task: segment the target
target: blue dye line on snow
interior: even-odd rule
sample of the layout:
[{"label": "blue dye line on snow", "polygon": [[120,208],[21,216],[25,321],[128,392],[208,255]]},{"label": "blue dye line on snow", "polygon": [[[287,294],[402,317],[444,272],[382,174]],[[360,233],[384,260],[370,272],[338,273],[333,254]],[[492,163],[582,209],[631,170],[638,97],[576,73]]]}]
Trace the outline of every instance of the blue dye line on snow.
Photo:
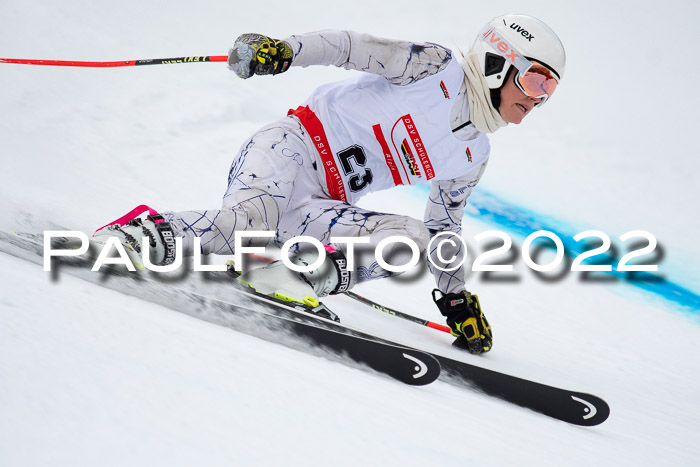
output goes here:
[{"label": "blue dye line on snow", "polygon": [[[574,257],[587,250],[579,243],[574,241],[573,237],[577,233],[569,234],[562,230],[571,230],[555,219],[534,212],[505,202],[489,192],[476,189],[469,198],[469,206],[465,211],[468,216],[476,217],[480,220],[493,224],[525,238],[535,231],[546,230],[555,234],[562,240],[566,253]],[[629,284],[655,294],[682,306],[684,311],[690,313],[696,317],[700,317],[700,295],[662,277],[648,272],[634,272],[634,280],[629,280],[629,272],[622,272],[614,270],[603,273],[617,277]],[[421,187],[425,191],[430,191],[425,187]],[[469,212],[475,209],[478,213]]]}]

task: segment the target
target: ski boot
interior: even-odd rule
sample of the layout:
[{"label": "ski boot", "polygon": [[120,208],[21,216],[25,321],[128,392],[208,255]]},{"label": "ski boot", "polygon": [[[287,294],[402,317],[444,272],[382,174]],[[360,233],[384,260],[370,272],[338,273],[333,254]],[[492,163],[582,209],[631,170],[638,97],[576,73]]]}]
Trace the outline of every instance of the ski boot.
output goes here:
[{"label": "ski boot", "polygon": [[[334,294],[342,293],[349,289],[351,284],[351,275],[347,268],[347,262],[344,254],[330,246],[326,246],[326,257],[321,266],[311,272],[297,272],[290,269],[281,261],[275,261],[263,267],[255,269],[240,275],[237,280],[251,287],[259,293],[271,296],[283,301],[300,303],[311,308],[319,306],[319,298]],[[307,266],[316,260],[316,255],[304,252],[296,255],[289,260],[293,263],[302,266]]]},{"label": "ski boot", "polygon": [[[138,270],[144,270],[142,254],[143,248],[141,244],[143,238],[147,238],[151,249],[149,258],[154,266],[167,266],[174,262],[176,254],[175,239],[172,228],[164,218],[153,209],[145,205],[140,205],[122,217],[98,229],[92,236],[98,241],[102,241],[111,236],[117,237],[125,248],[130,260]],[[144,219],[137,217],[144,212],[149,212],[148,216]]]}]

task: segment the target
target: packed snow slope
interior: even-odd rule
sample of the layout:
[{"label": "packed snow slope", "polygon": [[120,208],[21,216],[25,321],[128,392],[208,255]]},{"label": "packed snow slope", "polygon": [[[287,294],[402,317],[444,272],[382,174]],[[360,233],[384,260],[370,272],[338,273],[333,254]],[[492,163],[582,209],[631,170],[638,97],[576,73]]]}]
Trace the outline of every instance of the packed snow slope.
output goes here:
[{"label": "packed snow slope", "polygon": [[[469,274],[470,289],[478,294],[494,330],[494,350],[479,358],[450,348],[450,337],[359,305],[343,295],[326,300],[347,324],[420,348],[548,384],[600,395],[612,406],[610,420],[595,428],[579,428],[440,382],[418,388],[273,344],[63,275],[56,280],[31,263],[0,253],[0,466],[183,465],[630,465],[696,465],[698,456],[700,374],[697,296],[700,292],[696,172],[700,171],[696,133],[698,98],[691,86],[700,66],[692,57],[699,7],[691,2],[513,2],[430,4],[414,1],[332,3],[319,1],[277,4],[198,1],[63,2],[6,0],[1,4],[0,57],[105,61],[198,55],[224,55],[238,34],[257,31],[276,37],[328,28],[351,29],[391,38],[436,42],[466,49],[483,23],[495,15],[521,11],[544,19],[559,33],[568,53],[566,76],[553,99],[520,124],[493,134],[491,162],[464,220],[464,237],[473,253],[485,249],[474,237],[487,230],[503,230],[513,238],[512,274]],[[280,76],[239,80],[220,63],[113,69],[61,68],[0,64],[1,229],[16,228],[20,213],[88,233],[143,202],[163,211],[219,207],[232,157],[249,133],[298,106],[317,85],[350,76],[348,71],[325,68],[294,69]],[[526,235],[544,225],[571,242],[574,234],[595,228],[611,237],[618,257],[632,248],[618,237],[632,230],[647,230],[659,240],[657,250],[639,260],[658,265],[661,282],[676,291],[666,294],[624,275],[586,274],[559,269],[536,275],[518,253]],[[432,278],[422,269],[400,278],[361,285],[357,291],[386,305],[435,321],[442,320],[430,297]],[[420,188],[399,188],[362,199],[363,207],[422,217],[426,193]],[[542,252],[537,261],[547,263],[550,253]]]}]

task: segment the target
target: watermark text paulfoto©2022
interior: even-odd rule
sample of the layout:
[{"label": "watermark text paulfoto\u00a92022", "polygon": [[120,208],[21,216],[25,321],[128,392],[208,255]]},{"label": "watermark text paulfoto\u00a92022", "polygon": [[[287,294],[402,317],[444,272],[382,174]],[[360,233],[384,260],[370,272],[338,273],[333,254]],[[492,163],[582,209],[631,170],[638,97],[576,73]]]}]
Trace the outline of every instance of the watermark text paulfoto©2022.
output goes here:
[{"label": "watermark text paulfoto\u00a92022", "polygon": [[[573,236],[575,242],[593,238],[603,243],[599,246],[582,252],[575,257],[571,265],[571,271],[605,272],[616,271],[641,271],[658,272],[658,265],[646,264],[629,264],[631,260],[653,252],[657,245],[656,237],[647,231],[639,230],[629,231],[618,238],[623,242],[636,238],[646,240],[647,245],[628,252],[618,260],[616,265],[608,264],[583,264],[584,260],[606,253],[611,247],[611,238],[601,231],[589,230]],[[553,232],[540,230],[529,235],[524,241],[521,248],[522,259],[529,268],[538,272],[551,271],[559,267],[564,258],[565,248],[561,238]],[[380,241],[374,248],[374,255],[378,264],[387,271],[399,273],[408,271],[417,265],[421,258],[420,248],[412,239],[402,236],[391,236]],[[281,248],[281,259],[288,268],[298,272],[313,271],[322,265],[326,254],[324,245],[315,238],[307,236],[297,236],[286,241]],[[431,239],[427,251],[433,252],[438,261],[433,260],[433,255],[426,255],[433,268],[446,272],[454,271],[465,265],[468,256],[466,241],[460,236],[450,232],[442,232]],[[88,235],[79,231],[44,231],[44,271],[51,271],[51,261],[53,257],[80,256],[87,253],[90,243]],[[474,240],[481,242],[487,239],[495,239],[503,244],[479,254],[472,263],[471,270],[477,272],[513,272],[513,264],[483,264],[487,261],[509,253],[513,244],[511,237],[503,231],[491,230],[475,235]],[[100,250],[91,271],[99,271],[104,264],[122,264],[130,271],[137,270],[118,237],[109,237],[106,242],[99,245]],[[244,254],[265,254],[265,247],[244,246],[242,241],[257,238],[275,238],[275,231],[243,231],[234,233],[234,263],[240,266]],[[297,244],[310,244],[318,250],[318,259],[308,266],[296,265],[289,260],[289,250]],[[143,264],[146,269],[156,272],[172,272],[182,266],[182,238],[176,238],[176,259],[171,265],[157,266],[151,263],[148,248],[143,251]],[[413,255],[407,263],[400,265],[389,264],[384,257],[384,249],[395,243],[402,243],[409,247]],[[330,243],[344,246],[349,270],[353,270],[355,245],[369,244],[370,239],[366,237],[331,237]],[[548,242],[556,251],[555,257],[545,265],[533,261],[531,249],[534,242]],[[226,265],[202,265],[200,238],[194,238],[193,270],[198,272],[225,271]],[[52,241],[57,238],[77,239],[80,243],[69,249],[52,249]],[[451,251],[457,250],[461,253],[447,257],[443,256],[445,246]],[[143,239],[142,244],[149,245],[148,239]]]}]

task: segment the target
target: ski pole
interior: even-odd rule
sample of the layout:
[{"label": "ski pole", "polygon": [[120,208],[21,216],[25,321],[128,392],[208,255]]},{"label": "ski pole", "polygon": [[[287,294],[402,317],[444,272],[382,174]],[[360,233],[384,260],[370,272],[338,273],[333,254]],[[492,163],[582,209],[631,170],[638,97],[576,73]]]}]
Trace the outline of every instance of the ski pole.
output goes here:
[{"label": "ski pole", "polygon": [[348,291],[343,294],[352,298],[373,308],[388,314],[434,329],[442,331],[447,333],[451,333],[450,328],[444,325],[410,315],[379,304],[371,300],[361,296],[351,291]]},{"label": "ski pole", "polygon": [[54,66],[83,67],[96,67],[100,68],[111,67],[120,67],[167,64],[192,63],[207,62],[227,62],[228,56],[191,56],[189,57],[161,58],[157,59],[134,60],[118,61],[88,61],[54,60],[24,59],[0,58],[0,63]]}]

